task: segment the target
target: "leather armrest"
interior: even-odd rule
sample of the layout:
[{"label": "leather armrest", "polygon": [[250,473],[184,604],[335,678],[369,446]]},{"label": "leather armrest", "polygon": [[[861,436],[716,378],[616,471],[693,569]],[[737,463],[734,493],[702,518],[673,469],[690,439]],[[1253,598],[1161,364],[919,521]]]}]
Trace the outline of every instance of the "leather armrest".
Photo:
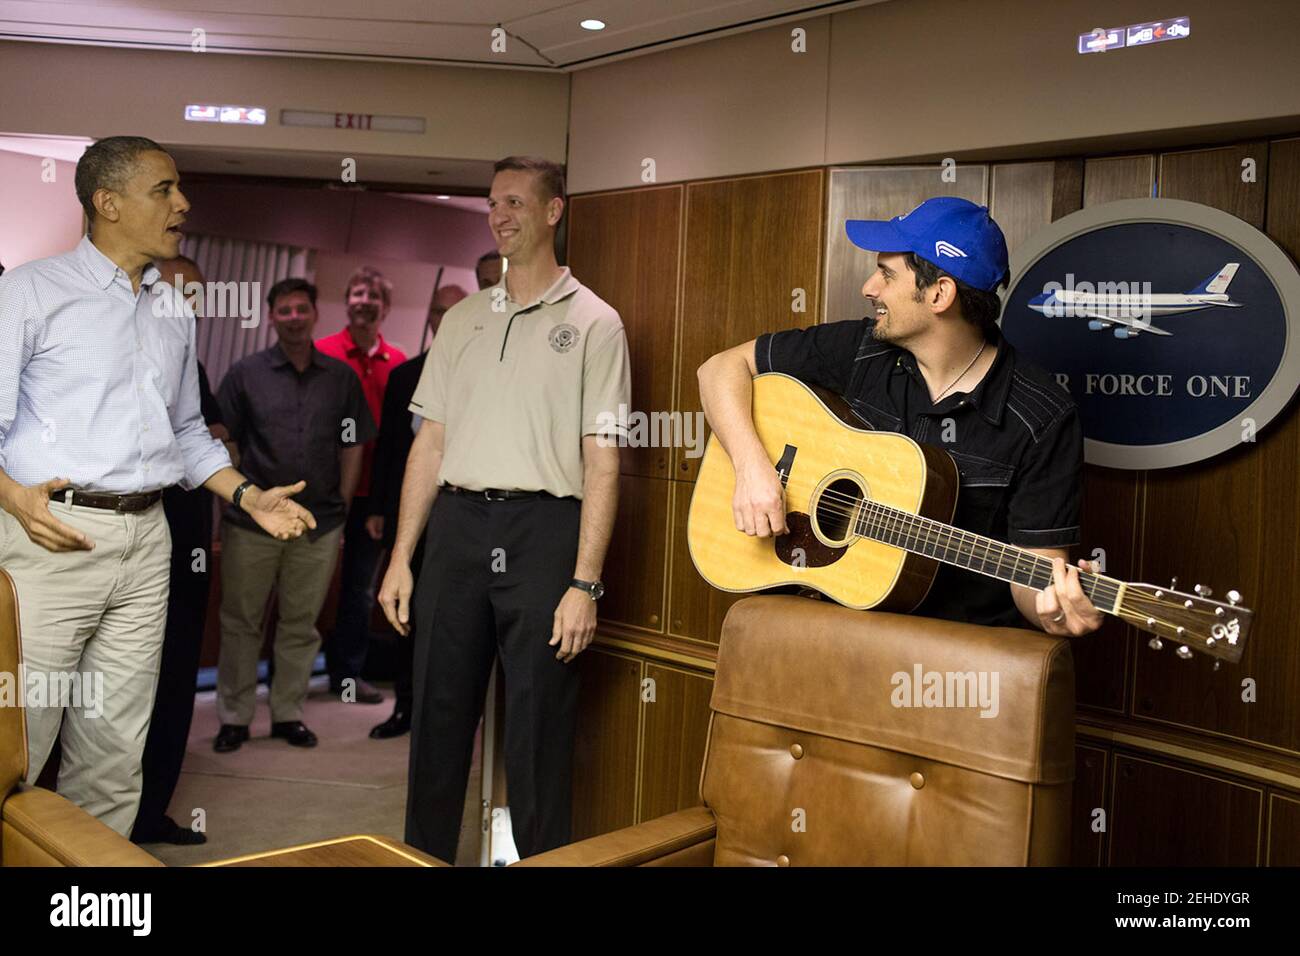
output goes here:
[{"label": "leather armrest", "polygon": [[604,866],[639,866],[713,839],[716,835],[716,822],[711,810],[703,806],[695,806],[636,825],[607,833],[523,859],[515,866],[564,866],[581,867]]},{"label": "leather armrest", "polygon": [[162,862],[60,795],[42,788],[21,787],[4,800],[0,813],[4,848],[0,851],[6,865],[123,866],[164,866]]}]

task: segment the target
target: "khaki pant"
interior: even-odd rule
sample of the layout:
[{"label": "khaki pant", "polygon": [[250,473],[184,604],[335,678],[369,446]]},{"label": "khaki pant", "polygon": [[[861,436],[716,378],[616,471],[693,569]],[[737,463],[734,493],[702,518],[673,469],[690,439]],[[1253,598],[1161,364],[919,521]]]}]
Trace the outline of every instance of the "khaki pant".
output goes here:
[{"label": "khaki pant", "polygon": [[313,662],[321,641],[314,625],[326,596],[335,565],[342,527],[327,533],[314,542],[305,535],[291,541],[280,541],[263,532],[246,530],[227,521],[222,524],[222,564],[221,645],[218,669],[218,713],[222,723],[248,727],[254,715],[257,661],[263,641],[262,622],[273,585],[278,591],[278,619],[274,643],[275,670],[269,695],[272,722],[300,721]]},{"label": "khaki pant", "polygon": [[28,752],[27,783],[35,783],[58,736],[63,744],[57,791],[124,836],[130,832],[137,812],[141,790],[141,760],[156,687],[169,592],[170,534],[161,503],[132,515],[50,501],[50,512],[60,521],[85,533],[96,545],[90,551],[50,552],[30,540],[16,519],[0,510],[0,563],[13,577],[18,597],[23,660]]}]

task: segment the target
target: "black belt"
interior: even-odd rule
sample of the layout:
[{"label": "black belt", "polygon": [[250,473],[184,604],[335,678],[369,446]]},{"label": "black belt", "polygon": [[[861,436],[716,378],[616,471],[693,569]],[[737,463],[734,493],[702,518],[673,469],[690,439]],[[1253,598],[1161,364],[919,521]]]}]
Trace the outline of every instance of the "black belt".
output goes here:
[{"label": "black belt", "polygon": [[162,490],[133,494],[119,495],[71,490],[69,498],[69,489],[53,492],[54,500],[61,500],[68,504],[124,513],[134,513],[146,510],[162,499],[163,494]]},{"label": "black belt", "polygon": [[441,490],[451,494],[482,498],[489,501],[516,500],[538,498],[552,498],[557,497],[545,491],[524,491],[497,489],[471,490],[448,484],[441,486]]}]

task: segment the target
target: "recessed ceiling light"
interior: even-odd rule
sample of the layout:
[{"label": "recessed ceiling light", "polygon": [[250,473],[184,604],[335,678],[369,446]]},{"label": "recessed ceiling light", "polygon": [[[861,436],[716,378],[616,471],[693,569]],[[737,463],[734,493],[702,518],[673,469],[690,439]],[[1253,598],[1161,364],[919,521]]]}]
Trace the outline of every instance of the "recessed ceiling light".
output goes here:
[{"label": "recessed ceiling light", "polygon": [[606,25],[604,22],[598,19],[586,19],[580,22],[580,26],[584,29],[592,31],[596,31],[603,30]]},{"label": "recessed ceiling light", "polygon": [[439,200],[447,200],[451,198],[450,195],[436,195],[435,198]]}]

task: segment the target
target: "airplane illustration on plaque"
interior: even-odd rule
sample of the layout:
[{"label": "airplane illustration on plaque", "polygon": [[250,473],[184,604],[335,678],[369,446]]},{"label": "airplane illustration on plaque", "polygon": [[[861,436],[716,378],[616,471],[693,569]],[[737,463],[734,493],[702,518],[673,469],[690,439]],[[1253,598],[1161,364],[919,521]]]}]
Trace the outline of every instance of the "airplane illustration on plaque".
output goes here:
[{"label": "airplane illustration on plaque", "polygon": [[[1231,301],[1226,292],[1241,263],[1229,262],[1198,286],[1184,293],[1113,292],[1105,282],[1100,284],[1102,291],[1063,288],[1037,295],[1028,302],[1028,308],[1048,317],[1087,317],[1089,330],[1097,331],[1112,329],[1116,338],[1127,339],[1144,332],[1168,337],[1174,333],[1150,324],[1153,318],[1216,307],[1239,308],[1243,303]],[[1116,289],[1130,288],[1130,283],[1113,283]]]}]

